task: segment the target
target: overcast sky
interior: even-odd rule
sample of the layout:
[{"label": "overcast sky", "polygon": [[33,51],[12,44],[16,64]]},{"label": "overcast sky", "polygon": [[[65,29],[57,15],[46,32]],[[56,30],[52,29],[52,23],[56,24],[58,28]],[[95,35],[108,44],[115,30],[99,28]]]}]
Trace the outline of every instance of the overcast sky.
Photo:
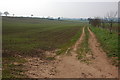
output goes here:
[{"label": "overcast sky", "polygon": [[11,15],[14,14],[16,15],[14,16],[30,16],[32,14],[35,16],[44,17],[42,16],[46,17],[49,16],[53,17],[57,17],[61,16],[59,17],[73,18],[90,17],[102,17],[106,16],[107,13],[111,11],[117,11],[118,9],[118,1],[120,0],[0,0],[0,10],[1,12],[8,11]]}]

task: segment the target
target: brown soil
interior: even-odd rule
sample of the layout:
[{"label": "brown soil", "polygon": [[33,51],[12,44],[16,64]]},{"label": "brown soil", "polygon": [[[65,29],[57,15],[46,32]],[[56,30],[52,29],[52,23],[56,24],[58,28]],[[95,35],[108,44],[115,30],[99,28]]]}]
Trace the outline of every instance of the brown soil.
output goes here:
[{"label": "brown soil", "polygon": [[25,64],[26,66],[25,70],[27,70],[25,74],[30,78],[117,78],[118,76],[118,71],[117,67],[114,66],[110,64],[106,55],[106,54],[100,47],[95,36],[92,31],[88,28],[90,35],[89,41],[89,45],[91,49],[92,53],[92,56],[90,64],[85,63],[83,62],[79,62],[81,61],[77,59],[77,55],[76,51],[79,45],[82,41],[85,35],[84,33],[84,29],[83,27],[83,32],[80,38],[72,48],[72,50],[67,54],[71,53],[70,55],[64,54],[66,55],[58,55],[60,56],[50,55],[55,53],[48,52],[44,53],[46,54],[46,57],[56,57],[55,58],[54,60],[43,60],[37,57],[26,58],[27,61],[29,61]]}]

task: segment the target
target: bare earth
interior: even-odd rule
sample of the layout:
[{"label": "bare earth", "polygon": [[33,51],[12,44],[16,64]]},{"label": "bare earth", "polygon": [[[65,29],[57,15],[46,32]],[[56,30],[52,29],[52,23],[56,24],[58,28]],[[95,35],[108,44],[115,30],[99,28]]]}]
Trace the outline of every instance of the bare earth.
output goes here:
[{"label": "bare earth", "polygon": [[[72,48],[72,50],[67,54],[72,53],[69,55],[66,54],[62,55],[56,56],[54,52],[45,52],[46,56],[55,56],[55,61],[53,60],[49,61],[40,59],[39,57],[29,57],[25,59],[28,61],[25,65],[26,66],[25,70],[28,70],[24,73],[30,78],[117,78],[118,76],[118,68],[110,64],[110,62],[106,55],[106,54],[99,45],[100,45],[97,41],[96,37],[95,36],[88,27],[89,34],[90,32],[89,45],[92,51],[92,55],[87,55],[87,57],[91,57],[90,64],[84,63],[85,62],[80,62],[80,60],[78,60],[76,56],[77,56],[76,49],[77,51],[78,46],[82,41],[85,35],[84,31],[84,27],[83,30],[82,34],[80,38]],[[54,55],[51,55],[52,54]]]}]

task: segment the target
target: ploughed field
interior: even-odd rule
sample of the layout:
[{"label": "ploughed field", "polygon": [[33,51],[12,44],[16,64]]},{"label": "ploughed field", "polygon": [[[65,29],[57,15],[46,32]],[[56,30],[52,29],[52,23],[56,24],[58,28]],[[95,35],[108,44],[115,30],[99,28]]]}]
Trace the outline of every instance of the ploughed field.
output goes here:
[{"label": "ploughed field", "polygon": [[33,18],[13,17],[2,17],[2,51],[3,59],[2,57],[3,66],[2,71],[3,69],[2,76],[4,78],[26,77],[25,74],[20,74],[25,72],[24,67],[25,69],[24,63],[26,63],[26,62],[25,58],[28,57],[35,56],[39,56],[43,58],[44,58],[44,52],[49,51],[54,51],[59,50],[55,53],[59,54],[63,53],[67,50],[69,46],[73,45],[77,40],[82,32],[83,23],[79,22],[81,21],[76,21],[58,20],[53,20],[37,18]]},{"label": "ploughed field", "polygon": [[[32,53],[33,55],[32,51],[38,51],[36,50],[46,51],[53,50],[61,48],[65,48],[69,45],[74,43],[79,37],[81,32],[82,26],[83,23],[72,21],[56,20],[52,20],[36,18],[25,18],[7,17],[3,17],[3,50],[7,50],[4,52],[9,51],[6,53],[11,52],[18,52],[22,54]],[[11,53],[9,54],[13,54],[15,53]]]}]

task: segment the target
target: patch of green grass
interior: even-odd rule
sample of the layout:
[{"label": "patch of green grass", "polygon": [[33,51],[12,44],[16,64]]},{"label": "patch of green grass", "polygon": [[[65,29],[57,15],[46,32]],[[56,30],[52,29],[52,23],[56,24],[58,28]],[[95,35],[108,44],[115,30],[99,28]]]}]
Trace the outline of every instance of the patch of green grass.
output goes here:
[{"label": "patch of green grass", "polygon": [[55,60],[55,57],[47,57],[46,60]]},{"label": "patch of green grass", "polygon": [[[103,49],[107,54],[108,57],[114,57],[115,59],[119,59],[117,58],[118,56],[118,37],[117,33],[114,33],[114,31],[111,35],[109,32],[110,31],[100,28],[94,27],[90,27],[92,31],[96,34],[98,41],[100,42]],[[114,62],[115,62],[115,61],[114,60]]]},{"label": "patch of green grass", "polygon": [[20,73],[24,72],[24,68],[23,64],[27,61],[25,59],[17,57],[12,57],[8,56],[10,57],[3,57],[3,63],[2,67],[3,65],[2,78],[22,78],[23,77],[24,78],[26,76]]},{"label": "patch of green grass", "polygon": [[79,59],[81,60],[82,58],[83,60],[84,61],[86,62],[87,61],[83,59],[83,57],[84,59],[86,55],[90,50],[88,41],[89,37],[89,33],[87,27],[84,28],[85,32],[85,37],[84,35],[83,40],[81,44],[80,43],[78,50],[77,48],[78,58]]}]

